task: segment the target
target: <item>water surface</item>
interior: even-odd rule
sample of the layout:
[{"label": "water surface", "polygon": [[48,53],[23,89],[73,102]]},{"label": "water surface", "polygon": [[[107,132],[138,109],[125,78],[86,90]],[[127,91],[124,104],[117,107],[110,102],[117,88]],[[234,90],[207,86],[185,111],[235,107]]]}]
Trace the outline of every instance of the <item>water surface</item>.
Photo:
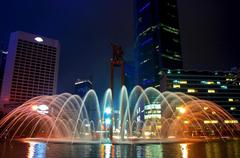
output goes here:
[{"label": "water surface", "polygon": [[186,158],[190,157],[195,158],[234,158],[240,158],[240,141],[223,141],[204,143],[166,143],[162,144],[130,145],[123,145],[101,144],[72,144],[50,143],[46,144],[41,142],[21,142],[15,141],[10,143],[8,142],[0,141],[0,157],[3,158],[69,158],[92,157],[99,157],[103,158],[116,157],[140,157],[163,158]]}]

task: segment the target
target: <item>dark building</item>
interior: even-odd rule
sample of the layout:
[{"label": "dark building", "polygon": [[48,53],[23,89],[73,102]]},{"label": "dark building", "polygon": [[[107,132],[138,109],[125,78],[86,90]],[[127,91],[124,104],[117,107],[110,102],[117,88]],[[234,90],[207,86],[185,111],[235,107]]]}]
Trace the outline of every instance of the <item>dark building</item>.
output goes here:
[{"label": "dark building", "polygon": [[8,53],[6,63],[4,74],[2,87],[1,92],[1,105],[4,105],[5,112],[8,112],[17,106],[21,105],[24,102],[34,97],[41,95],[52,95],[56,93],[57,83],[58,70],[58,66],[59,50],[60,46],[58,41],[41,36],[36,35],[24,32],[16,31],[18,32],[11,33],[8,49]]},{"label": "dark building", "polygon": [[[74,86],[75,92],[75,94],[79,95],[83,100],[85,96],[88,92],[88,91],[93,89],[93,85],[91,81],[87,80],[82,80],[78,79],[75,83],[75,88]],[[93,121],[96,129],[97,125],[97,108],[95,107],[95,103],[89,104],[87,103],[85,104],[89,119],[89,121]],[[88,100],[86,101],[90,101],[92,100]],[[91,105],[93,106],[90,106]]]},{"label": "dark building", "polygon": [[138,84],[144,87],[153,86],[159,84],[159,79],[158,72],[163,68],[178,69],[182,69],[182,57],[180,39],[180,35],[178,17],[177,0],[135,0],[135,33],[137,60],[138,80]]},{"label": "dark building", "polygon": [[77,79],[76,83],[75,81],[74,93],[78,95],[83,99],[86,94],[89,90],[93,89],[93,85],[91,81],[87,80],[83,80]]},{"label": "dark building", "polygon": [[160,87],[161,91],[182,92],[194,96],[198,97],[199,99],[203,99],[212,101],[219,105],[229,112],[233,116],[240,121],[240,83],[237,78],[238,74],[234,72],[230,71],[199,71],[181,70],[177,69],[173,70],[167,69],[159,72],[161,80]]},{"label": "dark building", "polygon": [[130,93],[132,89],[133,89],[136,84],[136,70],[134,62],[130,61],[125,61],[124,66],[124,84],[128,90],[129,94]]},{"label": "dark building", "polygon": [[[4,47],[2,46],[0,46],[0,90],[2,86],[4,72],[6,60],[7,54],[8,53]],[[4,115],[3,106],[2,108],[0,105],[0,120]],[[1,90],[0,92],[0,97],[1,95]]]},{"label": "dark building", "polygon": [[[4,72],[6,61],[7,55],[9,53],[5,50],[0,48],[0,90],[2,86]],[[1,90],[0,92],[0,97],[1,95]]]}]

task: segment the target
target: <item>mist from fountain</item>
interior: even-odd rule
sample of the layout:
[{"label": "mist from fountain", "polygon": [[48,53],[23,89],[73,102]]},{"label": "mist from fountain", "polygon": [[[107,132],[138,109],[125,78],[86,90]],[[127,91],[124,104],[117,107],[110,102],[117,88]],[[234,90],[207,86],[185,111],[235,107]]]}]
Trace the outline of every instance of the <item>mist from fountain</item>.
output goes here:
[{"label": "mist from fountain", "polygon": [[[148,140],[150,142],[158,142],[162,140],[179,139],[202,138],[206,139],[215,138],[239,136],[239,131],[240,127],[237,120],[232,117],[228,112],[218,105],[212,102],[205,100],[201,100],[195,97],[179,92],[171,92],[167,91],[162,93],[153,87],[143,89],[139,86],[134,87],[129,95],[125,85],[120,89],[119,98],[119,109],[108,109],[114,107],[113,102],[112,91],[109,89],[106,91],[101,104],[95,91],[90,89],[83,99],[76,95],[66,93],[50,96],[39,96],[31,99],[12,111],[0,121],[0,138],[10,139],[21,138],[27,138],[48,141],[58,141],[75,143],[78,142],[104,143],[108,138],[111,125],[113,126],[113,137],[112,141],[119,143],[129,142],[140,142]],[[89,118],[89,113],[86,107],[94,107],[95,111],[94,116],[95,119]],[[106,114],[106,110],[113,113],[114,117],[110,122],[106,123],[106,118],[110,116]]]}]

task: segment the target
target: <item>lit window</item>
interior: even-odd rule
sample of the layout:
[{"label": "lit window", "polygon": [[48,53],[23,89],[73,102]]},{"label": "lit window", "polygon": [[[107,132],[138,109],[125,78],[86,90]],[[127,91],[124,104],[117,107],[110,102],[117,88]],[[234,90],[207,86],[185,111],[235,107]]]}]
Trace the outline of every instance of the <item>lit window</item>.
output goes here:
[{"label": "lit window", "polygon": [[229,102],[233,102],[234,101],[233,98],[229,98],[228,100]]},{"label": "lit window", "polygon": [[207,84],[210,85],[214,84],[214,82],[212,81],[208,81]]},{"label": "lit window", "polygon": [[197,91],[194,89],[188,89],[187,92],[190,93],[195,93]]},{"label": "lit window", "polygon": [[174,80],[173,83],[179,83],[179,81],[178,80]]},{"label": "lit window", "polygon": [[222,85],[221,88],[224,89],[228,89],[228,87],[224,85]]},{"label": "lit window", "polygon": [[226,78],[226,81],[233,81],[233,79],[231,78]]},{"label": "lit window", "polygon": [[174,80],[173,83],[186,84],[187,84],[187,81],[183,80],[179,81],[180,80]]},{"label": "lit window", "polygon": [[209,88],[208,93],[215,93],[215,90],[211,89],[210,90]]},{"label": "lit window", "polygon": [[202,84],[207,84],[209,85],[216,84],[212,81],[201,81]]},{"label": "lit window", "polygon": [[222,83],[219,81],[217,81],[217,84],[220,85]]},{"label": "lit window", "polygon": [[224,120],[224,123],[229,124],[237,124],[238,122],[238,120]]},{"label": "lit window", "polygon": [[204,120],[204,124],[217,124],[218,122],[218,120]]},{"label": "lit window", "polygon": [[230,111],[231,109],[232,111],[237,109],[235,108],[237,107],[230,107]]},{"label": "lit window", "polygon": [[183,84],[187,84],[187,81],[181,81],[178,83]]},{"label": "lit window", "polygon": [[173,88],[181,88],[181,85],[177,84],[175,84],[174,83]]}]

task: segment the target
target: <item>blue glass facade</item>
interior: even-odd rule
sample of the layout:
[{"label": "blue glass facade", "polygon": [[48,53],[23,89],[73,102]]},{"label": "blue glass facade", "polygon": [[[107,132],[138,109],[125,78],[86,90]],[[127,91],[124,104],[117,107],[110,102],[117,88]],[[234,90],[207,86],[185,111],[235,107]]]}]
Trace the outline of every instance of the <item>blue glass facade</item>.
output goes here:
[{"label": "blue glass facade", "polygon": [[158,73],[162,68],[166,68],[175,69],[182,68],[182,60],[180,38],[180,33],[179,29],[178,16],[177,5],[176,0],[136,0],[135,3],[135,22],[136,26],[135,30],[136,38],[137,68],[138,72],[138,82],[142,87],[153,86],[159,84],[159,77]]}]

